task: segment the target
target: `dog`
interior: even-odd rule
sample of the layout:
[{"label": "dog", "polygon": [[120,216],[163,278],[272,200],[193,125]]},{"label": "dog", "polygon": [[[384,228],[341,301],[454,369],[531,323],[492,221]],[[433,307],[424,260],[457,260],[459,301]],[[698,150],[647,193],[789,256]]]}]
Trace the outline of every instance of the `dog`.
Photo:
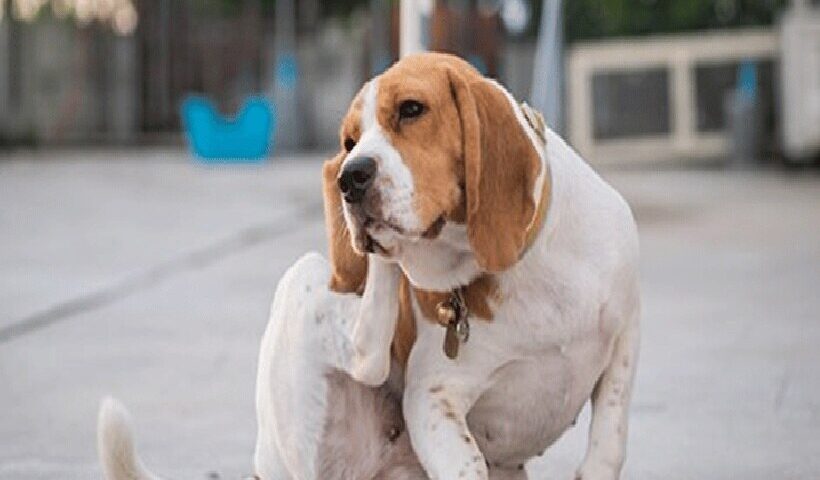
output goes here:
[{"label": "dog", "polygon": [[[540,454],[572,424],[588,398],[593,401],[588,450],[575,478],[587,480],[618,479],[625,457],[629,406],[639,347],[638,235],[630,207],[531,108],[517,103],[505,89],[453,55],[428,53],[408,56],[366,84],[353,100],[340,129],[340,153],[324,164],[323,183],[330,261],[312,253],[302,258],[281,278],[260,352],[256,399],[258,432],[254,462],[257,479],[526,479],[525,462]],[[150,478],[134,453],[124,410],[109,400],[101,409],[98,437],[101,459],[107,479]]]},{"label": "dog", "polygon": [[[325,166],[325,192],[331,211],[327,213],[334,290],[355,292],[363,283],[390,284],[391,269],[372,267],[374,257],[399,269],[410,285],[398,293],[402,314],[394,329],[395,294],[377,297],[366,326],[375,331],[360,337],[381,340],[394,332],[392,349],[403,371],[402,408],[411,444],[428,477],[435,479],[486,479],[492,469],[517,469],[552,444],[574,421],[585,402],[591,398],[592,414],[587,453],[576,474],[582,480],[611,480],[619,478],[625,457],[629,406],[639,350],[639,244],[636,224],[627,202],[527,106],[518,104],[500,84],[485,77],[461,59],[447,54],[427,53],[406,57],[362,87],[341,125],[341,152]],[[361,361],[352,378],[373,386],[386,379],[384,343],[356,345]]]}]

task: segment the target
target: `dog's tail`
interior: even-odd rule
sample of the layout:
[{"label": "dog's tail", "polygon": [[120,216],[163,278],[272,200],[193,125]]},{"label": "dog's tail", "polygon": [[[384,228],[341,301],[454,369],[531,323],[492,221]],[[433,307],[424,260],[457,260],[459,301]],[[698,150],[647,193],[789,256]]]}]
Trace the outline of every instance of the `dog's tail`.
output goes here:
[{"label": "dog's tail", "polygon": [[130,417],[124,406],[113,397],[105,397],[101,403],[98,417],[97,436],[98,454],[105,480],[160,480],[158,477],[146,470],[136,453],[130,423]]}]

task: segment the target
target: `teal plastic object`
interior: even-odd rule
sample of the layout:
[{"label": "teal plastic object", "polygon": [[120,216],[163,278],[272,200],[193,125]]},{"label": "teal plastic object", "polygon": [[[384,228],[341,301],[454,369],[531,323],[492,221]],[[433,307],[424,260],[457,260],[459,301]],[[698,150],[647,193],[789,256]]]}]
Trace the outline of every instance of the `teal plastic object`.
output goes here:
[{"label": "teal plastic object", "polygon": [[192,153],[199,159],[207,163],[259,163],[264,162],[273,146],[272,137],[276,123],[275,107],[263,97],[249,97],[235,118],[226,118],[219,113],[211,101],[203,97],[191,96],[183,102],[181,115]]},{"label": "teal plastic object", "polygon": [[740,94],[746,99],[753,101],[758,97],[758,70],[757,63],[751,60],[747,60],[742,62],[738,70],[737,88]]}]

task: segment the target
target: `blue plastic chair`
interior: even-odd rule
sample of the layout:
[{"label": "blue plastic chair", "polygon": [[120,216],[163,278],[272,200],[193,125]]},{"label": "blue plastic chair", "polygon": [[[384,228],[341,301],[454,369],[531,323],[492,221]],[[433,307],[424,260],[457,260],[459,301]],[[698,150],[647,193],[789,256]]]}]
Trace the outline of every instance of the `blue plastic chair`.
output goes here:
[{"label": "blue plastic chair", "polygon": [[181,114],[191,150],[196,157],[207,163],[260,163],[265,161],[272,146],[272,134],[276,125],[275,107],[263,97],[249,97],[234,119],[224,118],[207,98],[192,95],[183,102]]}]

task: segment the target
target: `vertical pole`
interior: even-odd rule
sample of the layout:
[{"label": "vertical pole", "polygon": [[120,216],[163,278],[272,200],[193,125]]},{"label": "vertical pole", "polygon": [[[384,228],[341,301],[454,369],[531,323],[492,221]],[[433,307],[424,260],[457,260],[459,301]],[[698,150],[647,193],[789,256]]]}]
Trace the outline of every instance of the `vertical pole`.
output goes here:
[{"label": "vertical pole", "polygon": [[534,107],[542,112],[548,125],[557,132],[561,133],[563,129],[563,107],[562,103],[563,79],[563,0],[545,0],[543,5],[538,37],[531,90],[531,102]]},{"label": "vertical pole", "polygon": [[120,143],[134,141],[137,127],[137,113],[138,109],[137,100],[137,80],[138,76],[136,48],[137,40],[135,36],[114,36],[111,47],[114,54],[110,66],[108,82],[111,99],[107,122],[111,139]]},{"label": "vertical pole", "polygon": [[300,146],[300,131],[302,124],[299,112],[298,92],[299,78],[298,59],[296,45],[296,12],[294,0],[276,0],[274,41],[276,54],[274,72],[274,99],[277,117],[276,146],[288,149],[294,149]]},{"label": "vertical pole", "polygon": [[[7,118],[10,114],[9,93],[10,89],[9,84],[10,83],[9,34],[8,21],[0,14],[0,138],[9,136],[6,128]],[[4,8],[3,4],[6,0],[0,0],[0,9]]]},{"label": "vertical pole", "polygon": [[671,74],[669,78],[669,90],[671,94],[671,134],[675,147],[681,151],[686,151],[693,145],[697,145],[696,134],[696,98],[695,83],[692,77],[693,68],[692,59],[682,50],[671,59],[668,67]]},{"label": "vertical pole", "polygon": [[422,12],[420,0],[401,0],[400,9],[400,58],[410,54],[420,52],[424,50],[422,33]]},{"label": "vertical pole", "polygon": [[371,75],[378,75],[388,68],[391,61],[391,57],[389,49],[390,35],[390,10],[388,0],[370,0],[370,70]]},{"label": "vertical pole", "polygon": [[472,53],[473,42],[470,41],[473,33],[471,30],[472,16],[471,2],[468,0],[452,0],[447,3],[454,15],[457,25],[450,24],[450,28],[456,30],[457,34],[452,37],[456,41],[449,46],[462,57],[469,61]]}]

